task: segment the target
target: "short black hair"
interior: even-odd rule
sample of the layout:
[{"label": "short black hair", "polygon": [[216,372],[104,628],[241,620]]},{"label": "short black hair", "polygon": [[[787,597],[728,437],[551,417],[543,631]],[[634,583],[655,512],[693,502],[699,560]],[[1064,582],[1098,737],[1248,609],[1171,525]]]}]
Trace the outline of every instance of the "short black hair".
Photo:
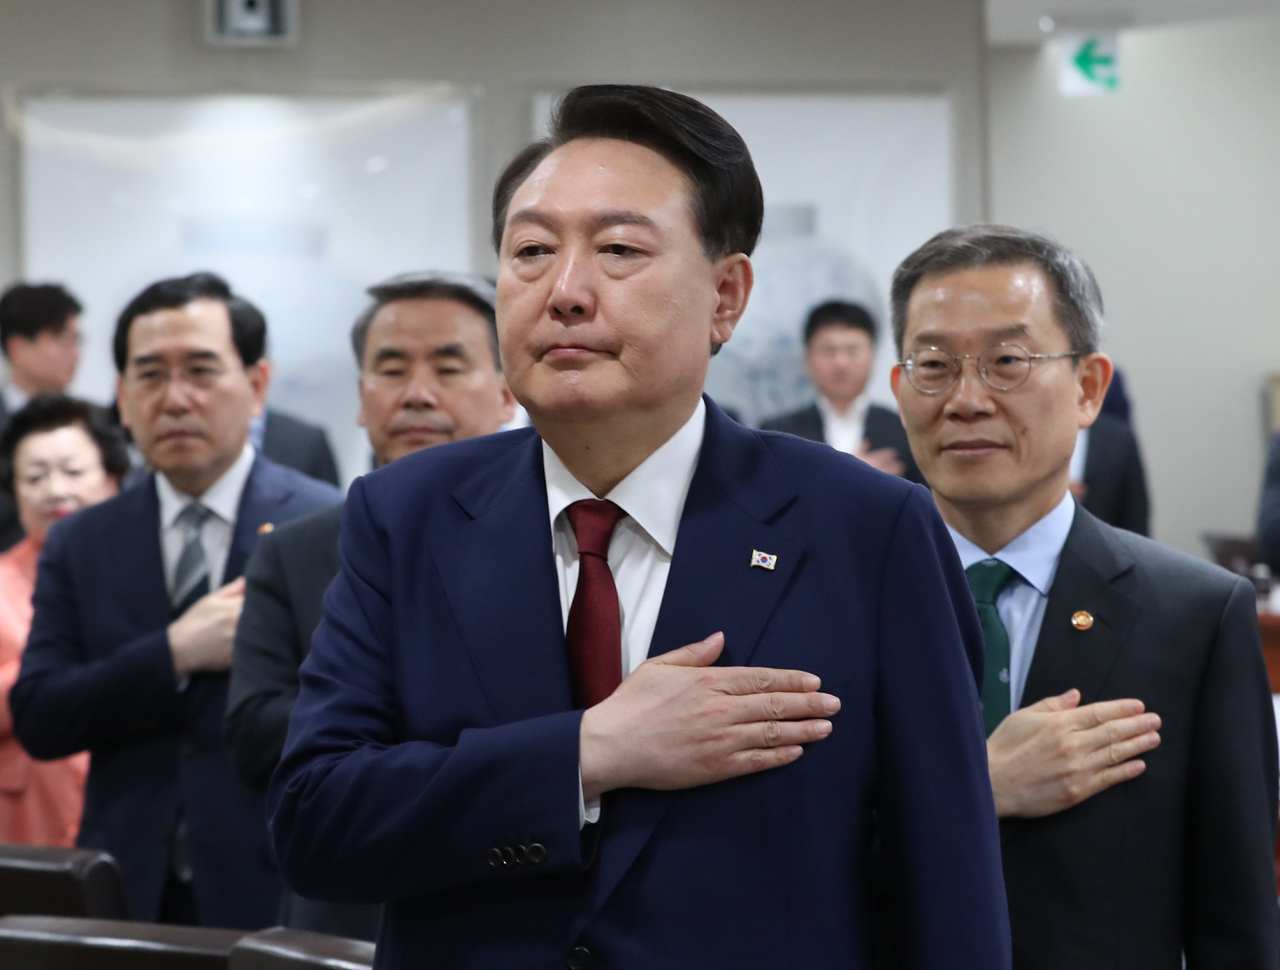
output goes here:
[{"label": "short black hair", "polygon": [[924,277],[992,266],[1030,265],[1039,269],[1052,285],[1056,320],[1069,340],[1073,352],[1082,356],[1096,352],[1100,346],[1104,307],[1099,285],[1090,267],[1070,249],[1041,233],[997,224],[975,224],[938,233],[905,259],[895,271],[891,287],[892,322],[897,352],[902,355],[908,305],[915,288]]},{"label": "short black hair", "polygon": [[39,284],[17,283],[6,289],[0,297],[0,350],[7,358],[9,338],[17,335],[32,341],[42,332],[62,333],[71,319],[82,312],[82,304],[61,284]]},{"label": "short black hair", "polygon": [[829,326],[838,326],[863,330],[868,334],[874,345],[878,340],[878,328],[876,322],[868,310],[860,304],[843,301],[828,301],[817,306],[809,314],[804,327],[803,336],[804,343],[807,348],[819,330]]},{"label": "short black hair", "polygon": [[691,181],[691,204],[706,256],[714,260],[733,253],[751,254],[759,238],[763,216],[763,192],[747,146],[737,131],[721,116],[702,103],[683,94],[643,85],[588,85],[571,89],[556,107],[549,136],[525,148],[509,164],[496,183],[493,198],[492,242],[499,251],[509,205],[516,190],[551,152],[574,140],[589,138],[617,139],[644,146],[664,156]]},{"label": "short black hair", "polygon": [[119,316],[113,339],[113,351],[118,372],[124,373],[128,360],[128,338],[132,322],[139,316],[163,309],[177,309],[197,300],[206,299],[221,302],[226,306],[230,319],[232,340],[243,363],[247,367],[260,361],[265,353],[267,328],[264,316],[252,303],[235,294],[223,278],[211,272],[198,272],[187,276],[164,279],[151,284],[132,299]]},{"label": "short black hair", "polygon": [[464,274],[429,271],[401,274],[371,286],[366,291],[374,300],[357,319],[352,329],[351,340],[358,370],[362,369],[368,333],[375,316],[386,305],[404,300],[423,299],[452,300],[473,309],[486,321],[489,340],[496,369],[501,370],[494,303],[496,296],[493,282],[486,278]]},{"label": "short black hair", "polygon": [[98,448],[104,470],[119,484],[131,468],[125,432],[110,417],[105,409],[80,399],[56,393],[35,396],[13,415],[0,438],[0,488],[12,496],[14,492],[15,455],[22,441],[33,434],[48,432],[69,426],[80,426],[87,432]]}]

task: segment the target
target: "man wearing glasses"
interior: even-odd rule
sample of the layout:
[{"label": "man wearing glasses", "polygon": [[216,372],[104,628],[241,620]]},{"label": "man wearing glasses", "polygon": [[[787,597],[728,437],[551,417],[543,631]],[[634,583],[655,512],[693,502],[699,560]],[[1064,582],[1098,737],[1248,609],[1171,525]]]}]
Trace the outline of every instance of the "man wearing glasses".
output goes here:
[{"label": "man wearing glasses", "polygon": [[114,339],[121,416],[155,474],[116,497],[53,526],[41,558],[31,631],[20,676],[10,695],[15,735],[35,758],[59,758],[88,749],[92,757],[78,845],[110,851],[123,870],[134,919],[250,929],[274,924],[282,886],[267,839],[264,800],[234,777],[221,736],[233,637],[244,599],[241,572],[258,535],[281,523],[342,501],[338,489],[258,456],[249,439],[249,420],[262,409],[270,376],[265,360],[266,324],[260,312],[210,273],[156,282],[134,298],[119,317]]},{"label": "man wearing glasses", "polygon": [[1270,691],[1260,649],[1253,589],[1226,571],[1105,524],[1077,505],[1067,488],[1077,430],[1094,422],[1112,375],[1111,361],[1098,350],[1102,305],[1094,275],[1078,257],[1043,236],[999,226],[977,226],[940,233],[904,261],[895,274],[892,295],[895,338],[901,358],[892,378],[911,446],[954,539],[977,602],[986,649],[983,707],[991,779],[1000,823],[1016,968],[1083,968],[1275,967],[1280,959],[1280,931],[1272,856],[1277,824],[1277,743]]}]

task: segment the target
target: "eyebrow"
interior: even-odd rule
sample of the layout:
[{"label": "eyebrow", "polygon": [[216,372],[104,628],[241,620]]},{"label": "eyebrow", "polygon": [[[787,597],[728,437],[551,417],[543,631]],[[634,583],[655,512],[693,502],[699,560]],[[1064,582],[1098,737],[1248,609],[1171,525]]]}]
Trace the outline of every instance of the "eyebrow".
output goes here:
[{"label": "eyebrow", "polygon": [[[995,338],[998,343],[1013,337],[1026,337],[1031,332],[1026,324],[1020,323],[1000,328],[989,335]],[[913,344],[939,344],[950,343],[953,339],[951,335],[935,331],[925,331],[914,335]]]},{"label": "eyebrow", "polygon": [[[622,225],[632,225],[654,230],[658,229],[656,224],[651,218],[633,210],[609,210],[592,217],[587,224],[589,232],[595,233],[607,228]],[[552,231],[558,231],[561,227],[561,222],[552,216],[534,209],[522,209],[509,216],[508,225],[513,226],[523,224],[537,225]]]},{"label": "eyebrow", "polygon": [[[460,341],[431,348],[426,355],[429,359],[446,358],[467,360],[470,356],[465,346]],[[373,362],[375,365],[389,360],[409,360],[412,355],[403,349],[392,346],[379,348],[375,353]]]},{"label": "eyebrow", "polygon": [[[219,362],[223,359],[215,350],[195,350],[183,354],[184,362],[193,360],[202,361],[212,361]],[[160,354],[142,354],[133,358],[131,362],[134,366],[144,366],[150,364],[165,364],[165,358]]]}]

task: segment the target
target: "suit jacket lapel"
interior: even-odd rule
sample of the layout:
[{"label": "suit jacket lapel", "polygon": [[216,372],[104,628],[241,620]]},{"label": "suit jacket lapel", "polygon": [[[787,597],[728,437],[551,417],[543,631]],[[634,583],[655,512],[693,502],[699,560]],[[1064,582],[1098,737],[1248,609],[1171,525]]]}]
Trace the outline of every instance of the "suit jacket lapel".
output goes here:
[{"label": "suit jacket lapel", "polygon": [[118,558],[116,564],[119,576],[124,577],[131,592],[122,602],[132,605],[136,603],[141,624],[150,629],[166,625],[172,619],[173,609],[167,588],[161,539],[160,508],[154,473],[137,484],[122,491],[119,498],[121,509],[117,520],[121,527]]},{"label": "suit jacket lapel", "polygon": [[571,691],[539,438],[530,431],[524,440],[454,491],[454,496],[470,519],[455,530],[433,538],[438,571],[464,642],[472,658],[497,722],[507,723],[572,709]]},{"label": "suit jacket lapel", "polygon": [[237,517],[222,579],[222,585],[241,575],[262,526],[271,521],[272,514],[287,500],[293,489],[279,476],[273,474],[273,468],[265,463],[260,455],[255,459],[245,483],[237,510]]},{"label": "suit jacket lapel", "polygon": [[[708,398],[706,434],[681,521],[676,546],[649,655],[656,656],[723,630],[727,641],[718,666],[748,665],[782,594],[805,557],[804,548],[793,517],[787,516],[796,494],[759,438],[730,420]],[[579,930],[602,905],[640,853],[671,802],[674,793],[628,789],[606,797],[598,862],[574,931]],[[751,566],[753,550],[777,556],[774,570]]]},{"label": "suit jacket lapel", "polygon": [[[1107,677],[1117,660],[1142,607],[1117,587],[1117,581],[1135,565],[1127,550],[1107,534],[1107,528],[1083,508],[1077,507],[1074,522],[1068,535],[1050,593],[1039,638],[1022,697],[1022,707],[1073,688],[1081,690],[1081,705],[1098,701]],[[1080,610],[1091,615],[1093,622],[1087,630],[1077,629],[1071,619]]]}]

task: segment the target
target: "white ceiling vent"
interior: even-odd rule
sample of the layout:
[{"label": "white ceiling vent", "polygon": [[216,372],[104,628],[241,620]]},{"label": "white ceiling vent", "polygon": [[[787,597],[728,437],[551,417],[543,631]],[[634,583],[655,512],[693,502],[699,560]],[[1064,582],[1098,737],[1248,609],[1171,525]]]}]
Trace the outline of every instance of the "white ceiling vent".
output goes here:
[{"label": "white ceiling vent", "polygon": [[291,46],[298,40],[298,0],[205,0],[206,12],[206,41],[213,46],[236,47],[272,47]]}]

